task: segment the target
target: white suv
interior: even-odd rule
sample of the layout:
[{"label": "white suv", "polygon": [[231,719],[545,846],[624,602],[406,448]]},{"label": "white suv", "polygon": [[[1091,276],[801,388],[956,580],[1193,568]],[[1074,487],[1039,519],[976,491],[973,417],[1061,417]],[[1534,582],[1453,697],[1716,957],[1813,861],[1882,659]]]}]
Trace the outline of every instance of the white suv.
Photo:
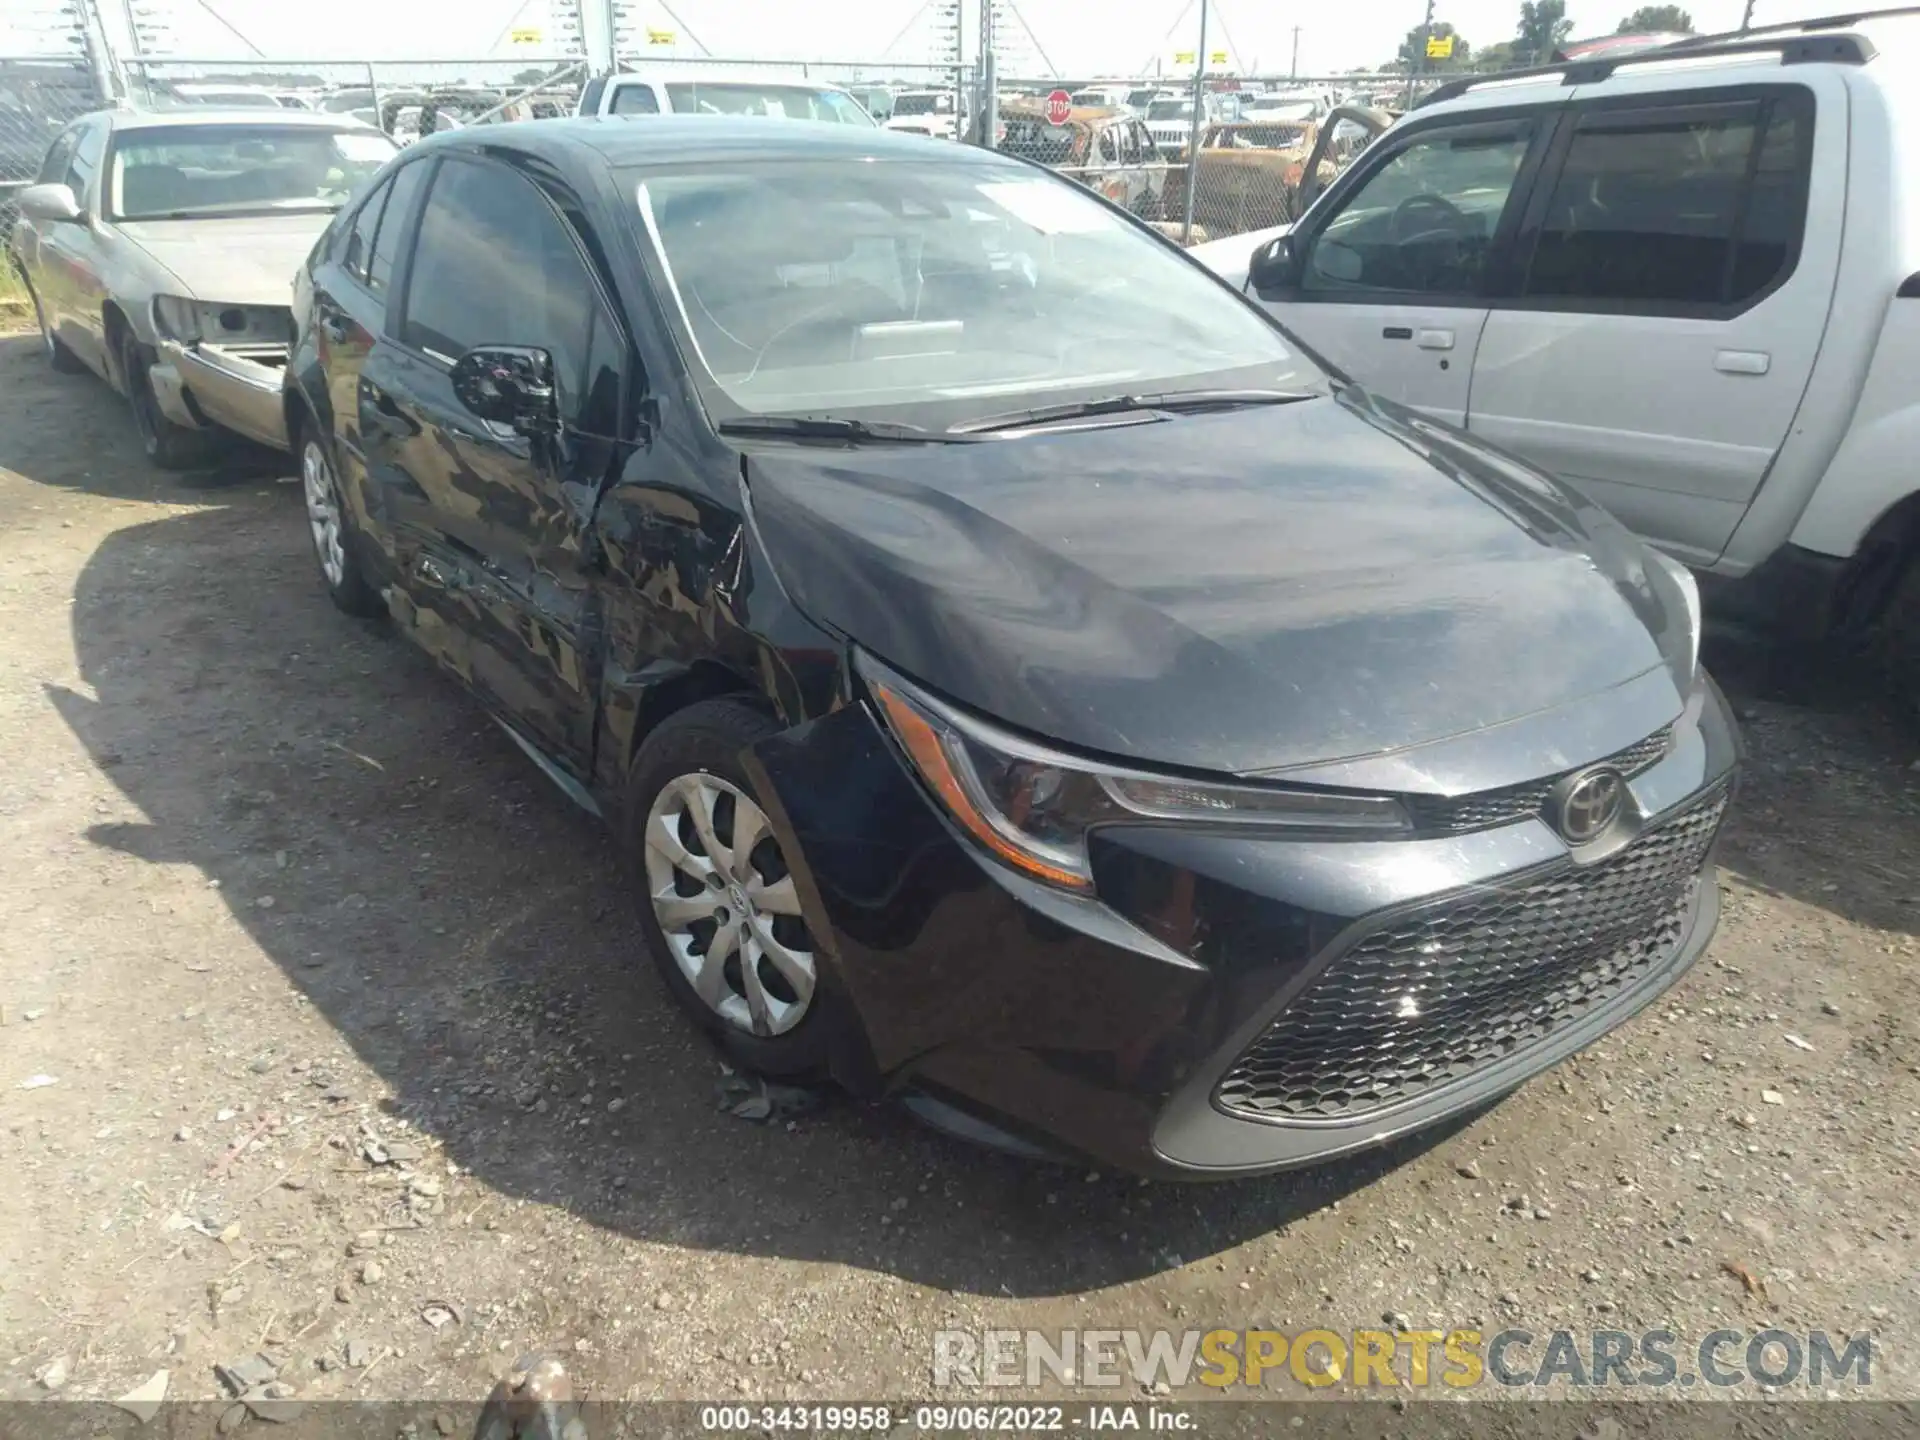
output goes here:
[{"label": "white suv", "polygon": [[1803,22],[1485,80],[1457,80],[1382,135],[1290,228],[1196,246],[1195,255],[1260,299],[1298,336],[1372,390],[1496,442],[1575,484],[1644,536],[1706,573],[1753,582],[1721,589],[1724,598],[1821,632],[1886,633],[1920,667],[1920,244],[1920,11]]},{"label": "white suv", "polygon": [[877,124],[865,108],[846,89],[808,79],[804,73],[674,65],[592,78],[582,90],[576,114],[632,117],[659,114],[747,115],[851,124],[871,128]]}]

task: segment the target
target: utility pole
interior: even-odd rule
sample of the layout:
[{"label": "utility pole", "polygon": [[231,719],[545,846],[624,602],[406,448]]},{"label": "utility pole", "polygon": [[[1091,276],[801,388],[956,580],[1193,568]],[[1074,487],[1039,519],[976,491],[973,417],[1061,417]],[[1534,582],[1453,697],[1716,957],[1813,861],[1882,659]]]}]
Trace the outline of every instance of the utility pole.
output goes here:
[{"label": "utility pole", "polygon": [[1427,0],[1426,7],[1415,55],[1409,65],[1406,93],[1406,108],[1412,110],[1416,80],[1427,68],[1426,53],[1432,34],[1435,0]]},{"label": "utility pole", "polygon": [[1295,24],[1291,29],[1292,45],[1290,68],[1290,78],[1298,79],[1298,71],[1299,39],[1302,27]]},{"label": "utility pole", "polygon": [[1740,27],[1741,32],[1747,32],[1751,27],[1751,21],[1754,8],[1754,0],[1746,0]]},{"label": "utility pole", "polygon": [[1209,5],[1208,0],[1199,0],[1200,21],[1199,40],[1192,89],[1192,117],[1187,155],[1187,174],[1184,188],[1183,223],[1181,241],[1183,245],[1190,243],[1195,199],[1199,176],[1199,148],[1204,119],[1205,97],[1204,85],[1207,65],[1207,24]]}]

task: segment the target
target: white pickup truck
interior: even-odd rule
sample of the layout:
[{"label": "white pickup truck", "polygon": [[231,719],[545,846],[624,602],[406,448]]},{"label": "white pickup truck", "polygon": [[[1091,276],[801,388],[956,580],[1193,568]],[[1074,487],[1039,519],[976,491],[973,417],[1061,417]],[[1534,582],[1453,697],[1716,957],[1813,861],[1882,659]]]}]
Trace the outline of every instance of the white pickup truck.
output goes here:
[{"label": "white pickup truck", "polygon": [[1383,135],[1290,227],[1212,242],[1192,253],[1264,304],[1297,336],[1371,389],[1495,442],[1577,485],[1645,537],[1714,578],[1721,606],[1803,633],[1877,639],[1905,676],[1920,677],[1920,176],[1920,10],[1805,21],[1449,85]]}]

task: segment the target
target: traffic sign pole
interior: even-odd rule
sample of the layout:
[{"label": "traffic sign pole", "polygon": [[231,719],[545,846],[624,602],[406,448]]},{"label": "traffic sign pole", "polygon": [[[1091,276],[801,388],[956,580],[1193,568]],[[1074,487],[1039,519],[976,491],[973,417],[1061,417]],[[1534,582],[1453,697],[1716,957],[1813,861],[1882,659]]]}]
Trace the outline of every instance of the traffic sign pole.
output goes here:
[{"label": "traffic sign pole", "polygon": [[1200,0],[1200,30],[1192,92],[1193,111],[1188,150],[1186,183],[1184,189],[1183,220],[1181,241],[1184,246],[1191,243],[1195,197],[1199,175],[1199,147],[1202,129],[1204,104],[1204,85],[1207,55],[1207,38],[1208,0]]}]

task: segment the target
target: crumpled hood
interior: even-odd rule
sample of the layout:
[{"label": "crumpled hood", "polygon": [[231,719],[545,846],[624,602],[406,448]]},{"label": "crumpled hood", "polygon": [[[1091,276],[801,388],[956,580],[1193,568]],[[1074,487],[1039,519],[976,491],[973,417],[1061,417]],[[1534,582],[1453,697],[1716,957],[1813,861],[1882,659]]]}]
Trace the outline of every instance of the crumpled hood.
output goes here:
[{"label": "crumpled hood", "polygon": [[781,583],[802,610],[938,692],[1012,726],[1065,745],[1153,764],[1244,774],[1394,751],[1560,707],[1659,669],[1689,626],[1677,587],[1615,521],[1559,484],[1404,409],[1347,386],[1337,397],[1147,424],[942,447],[877,447],[856,451],[767,446],[750,450],[745,471],[758,535]]},{"label": "crumpled hood", "polygon": [[248,305],[292,305],[292,279],[333,217],[322,212],[285,215],[125,222],[117,227],[122,235],[140,246],[191,290],[193,299]]}]

